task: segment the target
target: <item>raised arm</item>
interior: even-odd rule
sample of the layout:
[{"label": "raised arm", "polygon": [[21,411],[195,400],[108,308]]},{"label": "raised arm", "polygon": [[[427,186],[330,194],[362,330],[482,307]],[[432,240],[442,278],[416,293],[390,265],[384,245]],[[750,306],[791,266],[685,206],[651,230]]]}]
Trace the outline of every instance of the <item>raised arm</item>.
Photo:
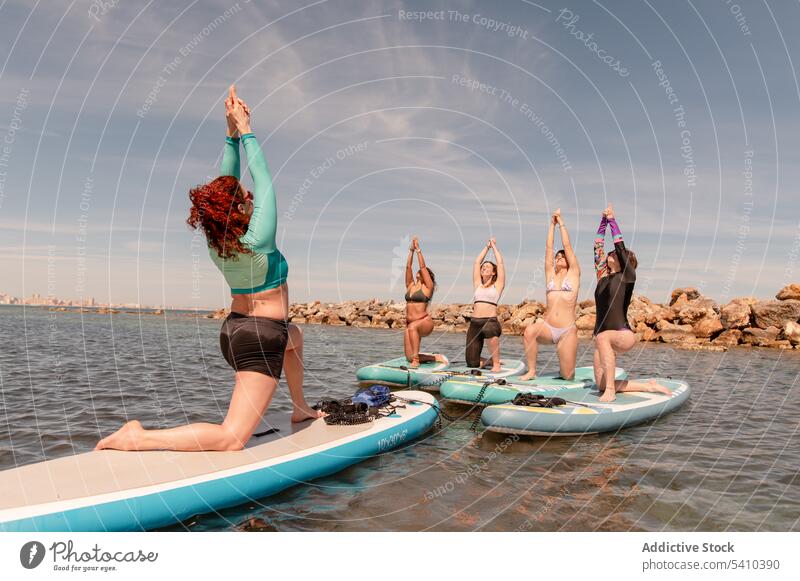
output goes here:
[{"label": "raised arm", "polygon": [[574,269],[578,276],[580,276],[580,267],[572,246],[567,229],[559,212],[557,214],[557,220],[560,231],[561,239],[565,254],[566,259],[569,266],[570,270]]},{"label": "raised arm", "polygon": [[434,283],[428,271],[424,257],[418,243],[418,241],[416,246],[417,250],[417,256],[423,284],[429,291],[432,295],[433,291]]},{"label": "raised arm", "polygon": [[597,278],[599,280],[607,275],[607,269],[606,258],[604,249],[606,232],[608,223],[608,219],[604,211],[594,242],[594,260]]},{"label": "raised arm", "polygon": [[225,140],[226,144],[224,150],[220,170],[220,176],[232,176],[240,180],[240,156],[239,152],[240,140],[236,124],[231,115],[236,102],[235,87],[232,85],[229,90],[229,95],[225,98],[225,103],[227,126],[227,134]]},{"label": "raised arm", "polygon": [[628,255],[620,229],[612,212],[608,214],[608,225],[610,226],[615,248],[615,254],[620,267],[620,270],[627,279],[632,277],[635,281],[635,271],[632,269],[628,271]]},{"label": "raised arm", "polygon": [[490,242],[495,257],[497,262],[497,278],[495,284],[495,286],[500,294],[503,292],[505,283],[505,270],[503,257],[497,246],[494,237]]},{"label": "raised arm", "polygon": [[406,265],[405,276],[405,283],[407,289],[413,282],[413,257],[416,250],[416,238],[414,238],[409,248],[409,252]]},{"label": "raised arm", "polygon": [[262,252],[269,253],[276,249],[275,239],[277,228],[277,205],[271,176],[265,159],[254,133],[248,132],[242,135],[242,140],[247,157],[249,170],[254,183],[253,198],[253,208],[248,229],[242,241]]},{"label": "raised arm", "polygon": [[225,145],[220,170],[220,176],[232,176],[240,180],[240,158],[239,149],[240,139],[237,137],[226,136],[225,141]]},{"label": "raised arm", "polygon": [[477,287],[481,285],[481,277],[480,273],[481,265],[488,252],[490,246],[487,244],[479,254],[474,262],[473,269],[473,287],[477,288]]},{"label": "raised arm", "polygon": [[553,215],[550,220],[546,243],[546,247],[544,263],[544,268],[547,281],[553,280],[554,275],[554,254],[553,252],[554,244],[555,221]]}]

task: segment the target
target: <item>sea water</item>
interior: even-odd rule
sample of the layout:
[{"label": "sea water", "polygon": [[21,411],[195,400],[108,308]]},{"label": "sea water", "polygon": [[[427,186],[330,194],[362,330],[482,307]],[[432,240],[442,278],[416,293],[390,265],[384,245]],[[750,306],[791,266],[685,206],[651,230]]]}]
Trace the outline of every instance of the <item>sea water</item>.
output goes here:
[{"label": "sea water", "polygon": [[[800,397],[798,352],[739,348],[723,353],[679,350],[666,345],[640,344],[618,361],[633,377],[666,376],[687,381],[692,387],[691,399],[682,408],[654,422],[610,434],[564,438],[534,438],[475,433],[470,428],[475,418],[462,407],[448,406],[445,411],[461,418],[422,438],[333,475],[234,508],[196,517],[167,530],[367,531],[382,530],[590,531],[665,530],[800,530]],[[0,470],[91,450],[98,440],[133,418],[150,428],[223,420],[231,394],[232,373],[219,352],[219,322],[190,312],[154,314],[53,312],[43,308],[0,306]],[[345,397],[354,393],[356,367],[402,355],[402,330],[366,329],[305,325],[306,397],[312,403],[323,397]],[[423,340],[424,351],[439,351],[456,360],[463,359],[465,334],[435,334]],[[518,358],[523,354],[521,337],[502,337],[502,356]],[[558,371],[554,350],[546,345],[540,350],[539,371]],[[291,405],[283,383],[269,413],[290,414]],[[580,342],[578,365],[591,365],[592,343]]]}]

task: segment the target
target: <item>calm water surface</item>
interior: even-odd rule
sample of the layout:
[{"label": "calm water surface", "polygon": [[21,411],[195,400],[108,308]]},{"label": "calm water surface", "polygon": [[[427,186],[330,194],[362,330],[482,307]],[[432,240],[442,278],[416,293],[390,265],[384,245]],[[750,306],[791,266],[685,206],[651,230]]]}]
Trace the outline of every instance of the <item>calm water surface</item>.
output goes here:
[{"label": "calm water surface", "polygon": [[[800,353],[763,350],[733,350],[726,353],[695,352],[642,344],[619,361],[634,376],[669,376],[689,381],[694,392],[686,406],[658,421],[614,434],[561,439],[525,438],[517,441],[494,434],[479,435],[469,430],[474,416],[465,416],[405,448],[368,460],[337,474],[245,505],[192,519],[167,530],[354,530],[486,530],[490,531],[619,530],[800,530],[800,402],[798,380]],[[229,399],[233,375],[218,351],[219,322],[188,315],[107,315],[53,312],[38,308],[0,307],[0,469],[90,451],[98,439],[136,417],[147,427],[165,427],[197,421],[222,421]],[[402,335],[390,330],[306,326],[307,398],[344,397],[354,392],[356,367],[401,355]],[[442,334],[429,337],[425,345],[457,358],[463,356],[464,335]],[[504,355],[519,357],[522,351],[521,337],[503,337]],[[540,371],[557,371],[553,348],[540,351]],[[271,406],[271,413],[290,413],[285,385]],[[591,343],[579,347],[579,365],[591,364]],[[463,408],[447,407],[449,414],[463,414]]]}]

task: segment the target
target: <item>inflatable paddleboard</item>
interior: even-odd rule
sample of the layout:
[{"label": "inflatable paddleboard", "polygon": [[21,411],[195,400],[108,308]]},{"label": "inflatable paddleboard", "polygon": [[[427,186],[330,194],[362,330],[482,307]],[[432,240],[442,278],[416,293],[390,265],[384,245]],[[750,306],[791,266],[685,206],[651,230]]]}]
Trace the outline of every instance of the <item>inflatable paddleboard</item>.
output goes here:
[{"label": "inflatable paddleboard", "polygon": [[657,382],[671,389],[671,394],[636,392],[617,393],[615,401],[608,403],[599,402],[599,392],[593,388],[576,388],[559,391],[555,396],[568,401],[566,405],[549,408],[520,406],[509,404],[488,406],[482,412],[481,421],[488,431],[539,436],[572,436],[612,431],[649,421],[678,408],[689,398],[690,388],[686,382],[656,378]]},{"label": "inflatable paddleboard", "polygon": [[408,360],[403,356],[392,360],[363,367],[357,370],[356,377],[361,383],[375,383],[387,385],[391,387],[404,387],[412,389],[424,389],[430,391],[439,391],[439,385],[451,377],[460,376],[470,376],[479,377],[485,381],[494,378],[503,378],[521,374],[525,372],[527,367],[524,361],[509,359],[503,359],[501,363],[501,370],[496,373],[491,372],[489,368],[476,369],[467,367],[463,362],[455,363],[448,363],[435,362],[422,364],[417,368],[410,368]]},{"label": "inflatable paddleboard", "polygon": [[111,450],[97,451],[29,465],[0,472],[0,531],[135,531],[156,528],[185,520],[195,515],[237,505],[276,493],[291,486],[334,473],[372,456],[391,450],[421,435],[433,426],[437,418],[435,398],[430,394],[417,391],[403,391],[395,394],[416,403],[396,402],[403,405],[391,415],[360,425],[326,425],[323,418],[292,425],[288,424],[288,415],[279,426],[280,431],[260,438],[253,437],[244,450],[232,452],[179,452],[165,451],[127,452]]},{"label": "inflatable paddleboard", "polygon": [[[456,377],[444,382],[440,387],[440,392],[445,401],[452,403],[472,405],[496,405],[512,401],[518,393],[528,393],[555,394],[563,390],[594,385],[594,367],[576,367],[574,379],[570,380],[564,380],[557,374],[544,374],[529,380],[521,380],[512,376],[508,378],[503,382],[487,384],[491,379]],[[626,379],[628,374],[621,368],[616,368],[616,379]]]}]

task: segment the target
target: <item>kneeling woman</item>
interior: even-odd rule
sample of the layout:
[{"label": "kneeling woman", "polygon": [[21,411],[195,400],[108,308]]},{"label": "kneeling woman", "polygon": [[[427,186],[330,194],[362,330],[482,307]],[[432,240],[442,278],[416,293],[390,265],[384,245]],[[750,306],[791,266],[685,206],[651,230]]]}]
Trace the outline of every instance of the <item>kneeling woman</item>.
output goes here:
[{"label": "kneeling woman", "polygon": [[[404,334],[404,346],[405,354],[411,368],[417,368],[422,363],[437,361],[445,362],[444,357],[440,355],[420,354],[421,338],[430,335],[434,327],[433,319],[428,311],[428,306],[433,296],[436,285],[434,273],[427,267],[417,238],[415,237],[409,250],[405,276],[406,288],[406,328]],[[413,273],[413,259],[415,252],[418,258],[419,268],[415,279]]]},{"label": "kneeling woman", "polygon": [[[505,278],[505,272],[503,259],[493,237],[475,260],[473,268],[474,301],[472,317],[467,332],[465,358],[468,367],[483,367],[491,361],[493,373],[501,371],[500,350],[500,344],[501,326],[497,318],[497,307],[504,288]],[[487,343],[491,357],[488,361],[481,358],[484,341]],[[491,248],[497,263],[492,262],[484,259]]]},{"label": "kneeling woman", "polygon": [[[576,317],[576,307],[580,283],[580,269],[559,209],[553,215],[550,221],[545,254],[545,272],[547,281],[546,294],[546,313],[543,321],[529,325],[524,331],[524,343],[529,371],[519,379],[526,380],[536,378],[538,343],[555,344],[560,366],[560,376],[565,379],[574,379],[578,342],[577,329],[575,325]],[[563,248],[553,255],[554,233],[557,225],[559,229]]]},{"label": "kneeling woman", "polygon": [[[250,129],[248,108],[231,87],[226,103],[228,130],[220,177],[189,192],[192,205],[188,224],[205,232],[212,260],[222,272],[231,289],[233,298],[230,316],[223,322],[220,340],[223,355],[235,372],[235,384],[227,415],[222,424],[197,423],[169,429],[145,430],[139,421],[130,421],[118,431],[98,443],[95,449],[206,451],[229,451],[242,449],[258,425],[273,396],[285,362],[287,381],[294,406],[293,422],[322,415],[308,406],[303,395],[302,335],[296,326],[287,324],[288,309],[287,262],[276,246],[277,208],[271,178],[258,142]],[[244,189],[239,180],[239,134],[243,143],[254,184],[253,195]]]},{"label": "kneeling woman", "polygon": [[[637,341],[635,333],[630,329],[627,319],[627,313],[636,280],[636,269],[638,264],[635,254],[626,248],[619,228],[615,220],[611,204],[604,212],[594,245],[594,256],[597,279],[597,286],[595,292],[596,310],[594,366],[596,384],[603,393],[598,401],[607,402],[614,401],[616,392],[629,391],[671,393],[668,389],[652,381],[647,383],[624,380],[615,380],[616,355],[630,350]],[[604,251],[606,231],[610,227],[616,248],[605,257]]]}]

